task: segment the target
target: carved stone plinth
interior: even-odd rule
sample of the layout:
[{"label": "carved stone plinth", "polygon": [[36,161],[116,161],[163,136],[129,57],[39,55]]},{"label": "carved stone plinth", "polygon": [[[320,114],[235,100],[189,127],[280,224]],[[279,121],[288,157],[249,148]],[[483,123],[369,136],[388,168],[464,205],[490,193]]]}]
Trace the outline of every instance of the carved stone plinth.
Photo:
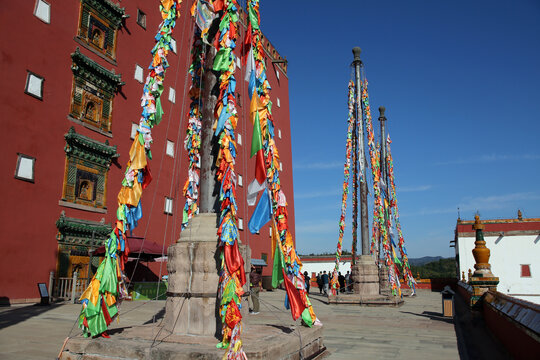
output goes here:
[{"label": "carved stone plinth", "polygon": [[383,294],[389,294],[391,290],[390,287],[388,279],[389,274],[388,269],[388,267],[383,263],[379,266],[378,270],[379,278],[380,293]]},{"label": "carved stone plinth", "polygon": [[[221,336],[221,321],[218,315],[219,301],[217,297],[219,274],[221,263],[216,232],[217,232],[217,214],[200,214],[192,218],[190,225],[182,233],[179,241],[168,248],[168,262],[169,286],[167,295],[166,310],[163,325],[166,330],[178,335]],[[246,278],[248,278],[251,252],[248,246],[240,245],[240,251],[245,263]],[[247,297],[242,297],[242,316],[247,316],[248,312]],[[248,291],[247,283],[243,290]]]},{"label": "carved stone plinth", "polygon": [[354,293],[363,296],[379,296],[379,272],[378,267],[371,255],[361,255],[358,261],[352,266],[353,282],[354,280],[353,289]]},{"label": "carved stone plinth", "polygon": [[489,290],[493,291],[497,291],[497,286],[499,282],[499,278],[494,276],[483,276],[475,273],[471,278],[469,284],[472,288],[472,292],[470,300],[470,306],[474,307],[483,295]]}]

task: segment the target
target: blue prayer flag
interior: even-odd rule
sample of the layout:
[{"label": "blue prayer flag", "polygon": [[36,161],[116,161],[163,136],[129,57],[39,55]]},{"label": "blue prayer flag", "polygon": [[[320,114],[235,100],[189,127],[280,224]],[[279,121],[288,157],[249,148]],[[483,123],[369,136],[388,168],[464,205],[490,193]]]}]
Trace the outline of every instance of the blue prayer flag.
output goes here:
[{"label": "blue prayer flag", "polygon": [[267,222],[271,220],[271,205],[267,187],[261,196],[257,205],[249,221],[248,225],[249,231],[253,234],[257,233]]}]

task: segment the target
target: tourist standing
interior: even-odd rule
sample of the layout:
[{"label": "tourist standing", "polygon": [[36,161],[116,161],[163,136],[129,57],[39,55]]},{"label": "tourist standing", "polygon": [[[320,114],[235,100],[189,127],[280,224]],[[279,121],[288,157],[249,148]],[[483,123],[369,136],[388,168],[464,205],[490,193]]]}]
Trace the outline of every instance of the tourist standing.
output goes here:
[{"label": "tourist standing", "polygon": [[262,279],[261,275],[254,266],[251,266],[250,279],[250,296],[252,304],[252,309],[251,314],[254,315],[259,314],[260,306],[259,297],[260,289],[262,285]]},{"label": "tourist standing", "polygon": [[328,295],[329,277],[325,270],[324,272],[323,270],[322,280],[323,284],[323,287],[324,295]]},{"label": "tourist standing", "polygon": [[346,286],[345,281],[345,277],[341,274],[343,273],[339,272],[338,279],[339,284],[341,293],[345,292]]},{"label": "tourist standing", "polygon": [[305,286],[307,294],[309,294],[310,284],[310,278],[307,271],[305,271],[303,275],[304,275]]},{"label": "tourist standing", "polygon": [[322,294],[323,289],[322,272],[319,272],[317,275],[317,283],[319,290],[320,294]]}]

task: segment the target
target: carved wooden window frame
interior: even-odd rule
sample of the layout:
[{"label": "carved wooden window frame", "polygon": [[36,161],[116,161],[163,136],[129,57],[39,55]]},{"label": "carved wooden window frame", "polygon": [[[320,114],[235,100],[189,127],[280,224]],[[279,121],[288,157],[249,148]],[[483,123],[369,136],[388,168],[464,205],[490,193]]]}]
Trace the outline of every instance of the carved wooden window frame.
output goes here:
[{"label": "carved wooden window frame", "polygon": [[[72,66],[73,75],[72,92],[70,107],[69,119],[80,124],[105,136],[112,137],[112,124],[113,102],[116,93],[123,84],[121,80],[121,76],[103,67],[81,53],[78,48],[71,56],[73,61]],[[87,113],[87,106],[90,101],[94,104],[94,113],[91,115]]]},{"label": "carved wooden window frame", "polygon": [[[82,0],[80,6],[77,33],[75,40],[85,47],[99,55],[106,60],[115,64],[117,56],[117,46],[118,30],[121,26],[125,13],[124,9],[106,1],[96,0]],[[96,29],[104,35],[98,45],[93,38]]]},{"label": "carved wooden window frame", "polygon": [[108,173],[112,159],[118,156],[115,146],[109,146],[108,143],[102,143],[87,137],[77,134],[73,126],[65,136],[66,140],[65,150],[66,154],[64,177],[62,189],[62,198],[59,205],[85,210],[99,212],[106,212],[107,206],[107,191]]}]

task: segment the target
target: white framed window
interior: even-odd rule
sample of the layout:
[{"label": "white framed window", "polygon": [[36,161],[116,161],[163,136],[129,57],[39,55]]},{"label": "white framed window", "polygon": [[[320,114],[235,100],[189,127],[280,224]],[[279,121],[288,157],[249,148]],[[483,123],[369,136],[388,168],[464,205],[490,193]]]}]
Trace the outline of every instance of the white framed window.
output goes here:
[{"label": "white framed window", "polygon": [[169,91],[168,100],[173,103],[175,103],[175,89],[171,87],[170,86]]},{"label": "white framed window", "polygon": [[280,107],[280,98],[277,98],[277,106]]},{"label": "white framed window", "polygon": [[272,227],[269,227],[269,236],[272,237]]},{"label": "white framed window", "polygon": [[143,76],[144,76],[143,72],[143,68],[137,64],[136,65],[134,75],[134,79],[141,83],[143,83]]},{"label": "white framed window", "polygon": [[238,175],[237,180],[238,178],[238,185],[242,187],[243,185],[243,180],[242,175]]},{"label": "white framed window", "polygon": [[164,206],[164,213],[170,215],[172,215],[173,211],[173,199],[168,197],[165,197]]},{"label": "white framed window", "polygon": [[139,9],[137,11],[137,24],[141,26],[142,28],[146,29],[146,14]]},{"label": "white framed window", "polygon": [[276,67],[276,76],[279,81],[280,78],[280,74],[278,69]]},{"label": "white framed window", "polygon": [[34,14],[34,15],[42,21],[48,24],[50,24],[50,9],[51,5],[50,4],[43,0],[37,0],[35,5]]},{"label": "white framed window", "polygon": [[176,54],[177,52],[177,43],[175,39],[171,37],[170,46],[172,51]]},{"label": "white framed window", "polygon": [[15,178],[21,180],[28,181],[34,183],[34,172],[35,158],[30,156],[19,153],[16,155],[18,155],[15,173]]},{"label": "white framed window", "polygon": [[243,224],[243,220],[242,218],[238,218],[238,228],[239,230],[243,230],[244,229]]},{"label": "white framed window", "polygon": [[280,171],[283,171],[282,161],[281,163],[280,161],[279,166]]},{"label": "white framed window", "polygon": [[240,57],[238,57],[236,58],[237,68],[241,69],[241,62]]},{"label": "white framed window", "polygon": [[175,152],[174,142],[167,140],[166,149],[166,155],[167,155],[174,158]]},{"label": "white framed window", "polygon": [[43,88],[44,78],[30,71],[27,71],[27,77],[25,89],[25,93],[38,99],[42,100],[43,98]]},{"label": "white framed window", "polygon": [[241,134],[237,134],[237,141],[238,145],[242,145],[242,138]]},{"label": "white framed window", "polygon": [[281,140],[282,136],[281,131],[282,130],[278,129],[278,136]]},{"label": "white framed window", "polygon": [[131,129],[131,133],[130,137],[131,139],[135,139],[136,135],[137,137],[138,131],[138,126],[139,128],[138,124],[134,123],[132,123]]}]

